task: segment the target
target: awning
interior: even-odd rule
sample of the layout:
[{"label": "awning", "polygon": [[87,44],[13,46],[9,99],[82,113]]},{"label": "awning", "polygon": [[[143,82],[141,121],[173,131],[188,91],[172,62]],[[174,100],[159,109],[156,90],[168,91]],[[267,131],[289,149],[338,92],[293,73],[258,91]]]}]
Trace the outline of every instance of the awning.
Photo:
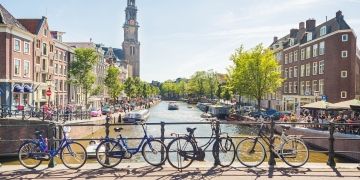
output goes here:
[{"label": "awning", "polygon": [[24,85],[24,92],[27,93],[32,93],[33,91],[32,87],[28,85]]},{"label": "awning", "polygon": [[23,87],[19,85],[15,85],[13,89],[13,92],[18,93],[23,93],[24,92],[24,88]]}]

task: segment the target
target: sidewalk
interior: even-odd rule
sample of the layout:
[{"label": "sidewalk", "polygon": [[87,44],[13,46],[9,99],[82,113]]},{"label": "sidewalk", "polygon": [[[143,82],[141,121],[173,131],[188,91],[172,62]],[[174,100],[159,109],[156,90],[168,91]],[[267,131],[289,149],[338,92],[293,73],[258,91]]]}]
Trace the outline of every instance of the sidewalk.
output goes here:
[{"label": "sidewalk", "polygon": [[174,169],[168,165],[164,165],[163,167],[155,167],[142,163],[122,163],[115,168],[111,169],[102,168],[98,163],[87,164],[79,170],[70,170],[62,165],[58,165],[54,168],[48,169],[46,165],[42,165],[35,170],[29,170],[17,165],[9,165],[0,167],[0,179],[84,179],[137,179],[141,178],[142,180],[153,179],[224,179],[228,180],[233,179],[298,179],[304,180],[315,179],[319,180],[324,179],[328,180],[333,179],[360,179],[360,170],[357,168],[359,164],[337,164],[337,167],[333,169],[323,164],[315,163],[309,163],[305,166],[301,168],[290,168],[284,164],[280,163],[274,168],[265,165],[257,168],[246,168],[237,164],[235,166],[227,168],[214,167],[209,163],[200,163],[196,162],[181,172]]}]

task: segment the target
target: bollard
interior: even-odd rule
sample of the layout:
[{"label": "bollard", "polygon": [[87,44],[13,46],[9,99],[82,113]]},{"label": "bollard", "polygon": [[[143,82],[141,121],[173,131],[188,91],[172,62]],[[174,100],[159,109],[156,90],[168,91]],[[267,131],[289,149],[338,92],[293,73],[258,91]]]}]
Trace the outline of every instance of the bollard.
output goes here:
[{"label": "bollard", "polygon": [[219,155],[220,141],[220,122],[218,121],[216,121],[215,131],[215,135],[216,139],[215,144],[216,142],[218,146],[219,147],[215,149],[214,158],[214,166],[220,165]]},{"label": "bollard", "polygon": [[[165,122],[161,121],[161,139],[160,139],[163,144],[165,140]],[[161,161],[162,161],[164,160],[165,150],[163,146],[161,148]]]},{"label": "bollard", "polygon": [[328,155],[328,159],[327,164],[328,166],[335,167],[336,165],[334,158],[335,157],[334,146],[334,134],[335,128],[334,123],[331,122],[329,125],[329,142]]},{"label": "bollard", "polygon": [[[56,127],[54,123],[52,123],[50,124],[51,132],[52,132],[51,135],[52,137],[50,141],[49,140],[49,145],[47,146],[52,148],[48,148],[51,149],[50,151],[56,148],[54,147],[55,145],[54,141],[56,137]],[[50,158],[50,160],[48,164],[48,168],[54,168],[56,166],[56,162],[54,161],[54,157]]]},{"label": "bollard", "polygon": [[272,166],[276,165],[275,157],[275,153],[273,152],[274,150],[274,135],[275,123],[273,119],[274,118],[271,118],[270,129],[270,134],[269,147],[270,155],[268,163],[268,165]]}]

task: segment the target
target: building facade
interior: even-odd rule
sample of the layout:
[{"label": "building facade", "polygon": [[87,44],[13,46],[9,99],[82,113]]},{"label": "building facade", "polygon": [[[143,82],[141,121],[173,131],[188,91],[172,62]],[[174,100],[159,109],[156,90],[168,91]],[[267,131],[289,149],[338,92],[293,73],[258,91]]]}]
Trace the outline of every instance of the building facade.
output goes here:
[{"label": "building facade", "polygon": [[282,93],[281,105],[282,110],[289,111],[295,111],[296,108],[305,104],[320,100],[324,100],[333,103],[360,97],[360,67],[359,69],[360,61],[358,50],[356,43],[357,39],[355,33],[346,22],[341,11],[338,11],[335,17],[321,24],[316,26],[316,20],[310,19],[305,22],[300,22],[298,29],[291,29],[289,34],[279,39],[275,38],[270,48],[275,51],[281,65],[282,76],[285,80],[281,89]]}]

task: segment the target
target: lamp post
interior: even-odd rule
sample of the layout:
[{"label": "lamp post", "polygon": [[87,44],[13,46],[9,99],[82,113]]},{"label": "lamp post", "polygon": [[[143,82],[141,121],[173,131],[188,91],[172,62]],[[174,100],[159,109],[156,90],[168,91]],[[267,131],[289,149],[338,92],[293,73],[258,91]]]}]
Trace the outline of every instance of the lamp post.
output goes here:
[{"label": "lamp post", "polygon": [[51,90],[52,81],[50,78],[46,80],[48,88],[46,92],[46,96],[48,96],[48,106],[50,106],[50,98],[52,93]]}]

